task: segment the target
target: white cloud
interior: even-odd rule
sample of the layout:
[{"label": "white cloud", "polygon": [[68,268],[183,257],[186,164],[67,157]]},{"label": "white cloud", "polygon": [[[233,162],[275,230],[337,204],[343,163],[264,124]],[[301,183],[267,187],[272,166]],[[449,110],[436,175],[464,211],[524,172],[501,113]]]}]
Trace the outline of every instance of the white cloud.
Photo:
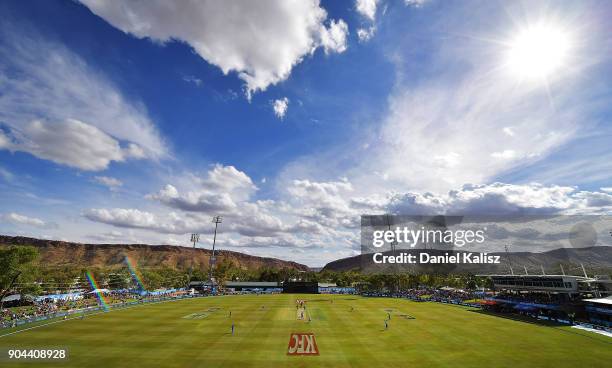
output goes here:
[{"label": "white cloud", "polygon": [[355,7],[358,13],[368,20],[372,24],[368,27],[364,26],[357,29],[357,34],[359,42],[366,42],[370,40],[374,35],[377,29],[375,24],[377,8],[379,0],[356,0]]},{"label": "white cloud", "polygon": [[12,145],[11,142],[11,141],[8,136],[6,136],[4,131],[1,128],[0,130],[0,149],[7,149]]},{"label": "white cloud", "polygon": [[323,227],[322,232],[342,228],[352,229],[359,226],[359,218],[361,214],[379,214],[390,213],[412,215],[436,215],[440,214],[455,215],[517,215],[598,214],[612,213],[612,194],[598,192],[580,191],[573,187],[552,185],[548,186],[535,183],[520,185],[497,183],[485,185],[464,185],[460,190],[451,190],[443,194],[435,194],[427,192],[389,192],[362,197],[354,196],[353,185],[347,181],[333,182],[313,182],[305,180],[297,181],[287,189],[292,198],[286,211],[294,213],[306,220],[315,222]]},{"label": "white cloud", "polygon": [[[172,212],[162,215],[131,208],[114,208],[110,209],[100,208],[94,208],[84,212],[83,216],[92,221],[123,228],[144,229],[164,234],[212,233],[211,216],[201,213],[186,213]],[[280,219],[267,213],[263,208],[258,207],[254,204],[246,204],[240,211],[233,213],[226,217],[223,226],[223,231],[227,233],[234,233],[242,236],[273,237],[278,236],[282,233],[288,233],[295,230],[284,225]],[[170,202],[168,206],[174,206]]]},{"label": "white cloud", "polygon": [[511,137],[513,137],[515,134],[511,127],[504,127],[502,130],[505,134]]},{"label": "white cloud", "polygon": [[277,99],[273,101],[273,109],[275,114],[279,119],[283,120],[287,111],[289,103],[289,98],[285,97],[281,99]]},{"label": "white cloud", "polygon": [[[308,180],[295,180],[286,188],[285,199],[252,201],[245,197],[234,200],[232,191],[226,192],[211,178],[212,169],[204,178],[194,177],[194,184],[209,183],[208,191],[182,193],[174,186],[169,184],[159,192],[149,197],[177,211],[168,213],[161,208],[157,213],[128,208],[92,209],[84,213],[85,217],[93,221],[125,228],[142,229],[162,234],[187,234],[193,232],[209,234],[214,230],[210,220],[214,209],[223,211],[222,236],[220,242],[222,247],[260,249],[281,248],[289,252],[315,248],[330,250],[329,258],[337,257],[347,250],[358,249],[360,240],[358,232],[361,214],[380,214],[389,213],[411,215],[516,215],[607,214],[612,213],[612,193],[581,191],[574,187],[534,184],[516,185],[497,183],[485,185],[465,185],[457,190],[451,190],[443,194],[411,191],[389,192],[366,196],[357,196],[353,184],[347,179],[324,182]],[[234,171],[217,165],[217,174]],[[235,184],[223,188],[236,188]],[[209,190],[214,186],[216,191]]]},{"label": "white cloud", "polygon": [[0,217],[4,222],[8,222],[19,225],[27,225],[42,228],[48,225],[42,220],[38,218],[30,217],[12,212],[5,214]]},{"label": "white cloud", "polygon": [[289,203],[291,207],[290,211],[302,218],[319,223],[332,230],[338,227],[351,227],[358,219],[358,212],[350,208],[350,194],[353,190],[352,184],[346,180],[327,182],[318,182],[307,180],[294,180],[286,190],[290,197]]},{"label": "white cloud", "polygon": [[116,242],[130,240],[123,233],[119,231],[113,230],[113,231],[102,233],[89,235],[88,237],[95,240],[100,241],[109,241]]},{"label": "white cloud", "polygon": [[[390,56],[396,71],[395,87],[388,98],[389,103],[378,124],[347,142],[339,142],[331,149],[301,157],[286,166],[280,178],[287,184],[295,178],[328,179],[330,172],[347,176],[361,196],[383,193],[389,190],[422,192],[427,191],[444,192],[467,183],[489,183],[500,178],[512,177],[516,180],[552,183],[561,183],[605,181],[611,161],[603,142],[596,146],[581,144],[584,148],[571,147],[576,140],[590,141],[608,131],[601,123],[597,112],[607,107],[602,87],[588,88],[593,85],[582,60],[572,71],[540,84],[527,84],[503,70],[505,46],[482,39],[503,39],[504,33],[514,25],[505,12],[490,20],[487,27],[454,22],[455,15],[442,17],[413,30],[417,35],[431,40],[436,50],[431,52],[427,63],[414,63],[411,45],[401,40]],[[451,37],[452,41],[427,38],[441,26],[448,27],[448,34],[474,34],[474,37]],[[547,159],[558,159],[565,150],[563,161],[551,165]],[[596,63],[609,59],[598,51]],[[427,78],[413,77],[426,72]],[[571,154],[563,148],[573,148]]]},{"label": "white cloud", "polygon": [[81,0],[89,9],[117,28],[140,38],[148,38],[163,43],[175,40],[185,41],[205,60],[221,69],[226,74],[234,71],[246,84],[247,95],[287,79],[293,67],[319,47],[323,47],[326,53],[345,51],[347,23],[332,20],[328,28],[324,24],[328,14],[320,5],[318,0],[303,0],[231,1],[184,1],[172,4],[162,0],[146,1],[115,1]]},{"label": "white cloud", "polygon": [[202,86],[203,82],[201,79],[191,75],[190,75],[183,76],[182,80],[188,83],[191,83],[198,87]]},{"label": "white cloud", "polygon": [[193,175],[190,176],[191,185],[195,189],[184,191],[179,191],[173,184],[168,184],[158,192],[147,196],[147,198],[158,201],[168,206],[185,211],[224,214],[236,212],[238,209],[238,204],[249,199],[257,189],[249,176],[232,166],[223,166],[218,164],[209,170],[204,178]]},{"label": "white cloud", "polygon": [[407,6],[416,7],[416,8],[421,7],[426,3],[430,1],[431,0],[404,0],[405,5]]},{"label": "white cloud", "polygon": [[387,202],[387,208],[397,213],[406,214],[444,214],[467,215],[497,215],[502,216],[512,214],[574,214],[605,213],[612,210],[612,195],[598,192],[579,191],[574,187],[534,184],[518,185],[497,183],[486,185],[466,185],[460,190],[453,190],[444,195],[436,195],[429,193],[404,193],[392,195]]},{"label": "white cloud", "polygon": [[182,217],[176,213],[171,212],[164,216],[159,216],[153,213],[130,208],[124,208],[100,209],[94,208],[83,213],[84,217],[92,221],[123,228],[145,229],[165,234],[185,234],[191,232],[205,232],[201,221],[196,221],[187,217]]},{"label": "white cloud", "polygon": [[137,146],[133,144],[125,148],[121,147],[118,141],[94,126],[72,119],[66,121],[50,123],[36,120],[24,125],[21,129],[14,128],[11,132],[11,137],[4,137],[1,147],[8,150],[27,152],[39,158],[48,160],[61,164],[85,170],[94,171],[106,169],[112,161],[120,162],[135,156],[140,156]]},{"label": "white cloud", "polygon": [[347,49],[347,45],[348,25],[341,19],[337,21],[333,20],[330,23],[328,28],[322,27],[321,30],[321,44],[323,47],[326,54],[333,53],[342,53]]},{"label": "white cloud", "polygon": [[309,202],[309,203],[328,204],[335,202],[341,193],[353,191],[352,184],[346,180],[331,182],[316,182],[305,179],[306,180],[294,180],[291,186],[286,189],[291,195]]},{"label": "white cloud", "polygon": [[357,11],[362,15],[372,21],[376,20],[375,19],[377,7],[379,0],[356,0],[355,6]]},{"label": "white cloud", "polygon": [[113,177],[103,176],[96,176],[92,179],[96,182],[107,187],[112,191],[116,191],[117,190],[122,186],[123,186],[123,182],[118,179]]},{"label": "white cloud", "polygon": [[126,209],[116,208],[111,210],[103,209],[92,209],[86,212],[85,216],[93,221],[97,221],[121,227],[132,227],[149,228],[156,225],[156,217],[151,213],[134,209]]},{"label": "white cloud", "polygon": [[242,200],[248,198],[258,189],[254,184],[251,178],[245,173],[237,169],[233,166],[224,166],[219,164],[215,164],[213,169],[208,171],[205,178],[197,177],[193,179],[206,190],[219,191],[225,191],[231,193],[233,197]]},{"label": "white cloud", "polygon": [[[85,61],[62,45],[47,39],[42,39],[33,33],[14,25],[0,27],[0,37],[3,41],[0,47],[0,83],[4,92],[0,95],[0,120],[9,126],[13,134],[21,135],[24,141],[17,147],[40,157],[87,170],[97,170],[105,168],[109,161],[120,161],[127,156],[135,157],[137,152],[141,158],[157,159],[167,156],[167,149],[142,104],[128,102],[116,86],[103,75],[91,68]],[[85,151],[88,156],[95,150],[101,157],[90,164],[83,161],[87,158],[69,157],[71,152],[61,153],[59,147],[50,146],[59,143],[59,132],[66,133],[70,138],[77,139],[70,148],[72,153]],[[92,133],[95,147],[87,148],[73,146],[79,144],[88,144],[80,134]],[[36,141],[36,137],[45,134],[53,137],[54,142]],[[0,134],[0,147],[14,144]],[[119,141],[132,152],[122,152]]]},{"label": "white cloud", "polygon": [[181,193],[172,184],[168,184],[157,193],[147,196],[147,198],[158,201],[170,207],[186,211],[201,212],[213,214],[214,213],[220,213],[224,214],[236,211],[239,208],[229,193],[217,193],[204,190]]},{"label": "white cloud", "polygon": [[491,157],[498,159],[503,159],[507,160],[516,158],[517,157],[517,153],[513,150],[502,150],[504,151],[492,152]]},{"label": "white cloud", "polygon": [[[266,237],[250,236],[252,237],[243,237],[236,239],[231,238],[220,242],[220,246],[227,246],[235,248],[239,248],[240,251],[244,252],[244,248],[248,248],[252,249],[259,248],[282,248],[296,250],[323,248],[321,245],[312,243],[306,240],[290,235],[286,234],[273,239]],[[278,256],[273,252],[267,256],[276,258]]]},{"label": "white cloud", "polygon": [[604,187],[600,188],[601,191],[605,192],[612,193],[612,187]]},{"label": "white cloud", "polygon": [[[13,180],[15,176],[13,173],[6,169],[2,167],[0,167],[0,179],[1,177],[4,181],[9,182],[13,181]],[[0,148],[2,148],[2,144],[1,141],[3,137],[2,133],[0,131]]]},{"label": "white cloud", "polygon": [[227,217],[228,221],[226,225],[229,229],[243,236],[274,237],[279,236],[281,233],[290,231],[280,218],[271,213],[268,208],[260,203],[256,202],[254,203],[243,203],[239,210]]},{"label": "white cloud", "polygon": [[372,26],[368,28],[359,28],[357,31],[358,38],[360,42],[366,42],[370,40],[374,35],[376,31],[376,26]]},{"label": "white cloud", "polygon": [[455,167],[461,163],[461,156],[455,152],[452,151],[447,153],[433,156],[433,161],[437,166],[447,168],[451,168]]},{"label": "white cloud", "polygon": [[[368,182],[370,188],[387,188],[443,191],[468,183],[486,183],[495,176],[521,165],[526,165],[540,160],[576,136],[580,126],[582,110],[565,103],[566,108],[552,108],[547,96],[535,91],[516,88],[513,82],[505,82],[490,75],[490,80],[471,74],[460,83],[452,83],[452,88],[444,81],[440,83],[432,81],[428,87],[399,89],[390,99],[390,111],[382,125],[380,135],[372,141],[372,148],[354,171],[357,176],[350,179],[355,182]],[[387,181],[377,181],[370,172],[379,171],[386,173]],[[513,131],[520,139],[510,136],[503,130],[512,123]]]},{"label": "white cloud", "polygon": [[[146,197],[176,211],[168,215],[158,215],[152,212],[126,208],[104,209],[92,209],[84,213],[85,217],[93,221],[109,224],[114,226],[146,229],[158,232],[175,234],[210,231],[210,218],[214,215],[223,215],[226,219],[223,226],[225,231],[248,237],[272,238],[288,234],[303,236],[316,234],[328,236],[336,229],[323,227],[316,221],[343,223],[344,219],[336,219],[340,214],[345,217],[350,210],[344,202],[337,198],[340,194],[351,190],[351,184],[345,181],[319,183],[307,181],[296,181],[288,191],[293,197],[292,203],[272,200],[251,200],[250,198],[257,189],[250,178],[244,173],[230,166],[215,165],[205,176],[187,175],[189,184],[184,182],[182,186],[192,188],[181,190],[175,185],[169,184],[155,193]],[[307,211],[307,206],[315,207],[314,212]]]}]

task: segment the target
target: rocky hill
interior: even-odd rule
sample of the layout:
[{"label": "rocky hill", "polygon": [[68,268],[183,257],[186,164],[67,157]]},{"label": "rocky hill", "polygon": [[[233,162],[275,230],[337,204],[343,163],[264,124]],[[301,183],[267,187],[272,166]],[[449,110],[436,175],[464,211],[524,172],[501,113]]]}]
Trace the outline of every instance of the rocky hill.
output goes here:
[{"label": "rocky hill", "polygon": [[[53,266],[62,266],[103,267],[123,266],[126,255],[131,259],[138,263],[139,267],[155,267],[164,266],[176,269],[186,269],[193,264],[193,268],[207,268],[212,250],[206,249],[166,245],[126,244],[87,244],[22,237],[0,236],[0,247],[12,245],[30,245],[39,249],[41,256],[41,263]],[[239,267],[246,269],[253,269],[262,267],[281,268],[290,268],[304,271],[309,270],[307,266],[299,263],[270,258],[253,256],[242,253],[224,250],[219,250],[215,252],[217,263],[229,260]]]}]

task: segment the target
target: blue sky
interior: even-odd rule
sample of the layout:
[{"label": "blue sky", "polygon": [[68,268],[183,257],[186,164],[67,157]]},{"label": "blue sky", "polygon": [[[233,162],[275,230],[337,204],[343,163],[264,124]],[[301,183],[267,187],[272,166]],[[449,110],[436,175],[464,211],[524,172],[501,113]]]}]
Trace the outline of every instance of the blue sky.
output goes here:
[{"label": "blue sky", "polygon": [[225,2],[103,2],[88,0],[8,2],[1,3],[0,46],[0,233],[87,242],[188,244],[189,232],[203,232],[201,246],[210,246],[211,215],[224,215],[220,246],[253,254],[280,257],[318,266],[337,258],[355,254],[359,248],[359,214],[418,213],[544,211],[548,213],[609,213],[612,206],[612,122],[612,42],[609,22],[612,6],[606,1],[566,2],[325,1],[237,1],[231,9]]}]

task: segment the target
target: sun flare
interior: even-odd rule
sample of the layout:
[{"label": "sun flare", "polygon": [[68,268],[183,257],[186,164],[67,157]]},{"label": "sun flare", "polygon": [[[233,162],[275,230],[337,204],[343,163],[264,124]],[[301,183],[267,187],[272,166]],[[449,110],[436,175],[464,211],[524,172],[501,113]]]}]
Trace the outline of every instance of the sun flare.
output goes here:
[{"label": "sun flare", "polygon": [[546,79],[550,77],[562,67],[566,65],[571,44],[569,35],[561,28],[546,24],[538,24],[520,30],[516,36],[510,41],[507,56],[507,64],[510,70],[518,76],[524,79]]}]

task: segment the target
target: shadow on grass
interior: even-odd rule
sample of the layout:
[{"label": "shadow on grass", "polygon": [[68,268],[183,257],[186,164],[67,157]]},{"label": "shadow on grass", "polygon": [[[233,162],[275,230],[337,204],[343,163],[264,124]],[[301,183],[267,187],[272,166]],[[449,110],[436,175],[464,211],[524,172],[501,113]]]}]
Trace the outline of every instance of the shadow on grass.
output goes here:
[{"label": "shadow on grass", "polygon": [[478,310],[468,310],[470,312],[502,318],[522,322],[538,325],[550,327],[556,327],[567,326],[569,325],[557,322],[548,320],[543,320],[535,319],[530,317],[517,314],[512,314],[497,312],[487,311],[480,309]]},{"label": "shadow on grass", "polygon": [[[514,314],[501,313],[482,310],[468,310],[470,312],[512,320],[536,325],[546,327],[551,327],[563,332],[585,337],[607,344],[612,345],[612,340],[608,340],[608,338],[604,336],[595,336],[590,333],[584,333],[581,331],[570,330],[571,326],[566,324],[552,321],[535,319],[525,316]],[[566,327],[568,328],[561,328]]]}]

